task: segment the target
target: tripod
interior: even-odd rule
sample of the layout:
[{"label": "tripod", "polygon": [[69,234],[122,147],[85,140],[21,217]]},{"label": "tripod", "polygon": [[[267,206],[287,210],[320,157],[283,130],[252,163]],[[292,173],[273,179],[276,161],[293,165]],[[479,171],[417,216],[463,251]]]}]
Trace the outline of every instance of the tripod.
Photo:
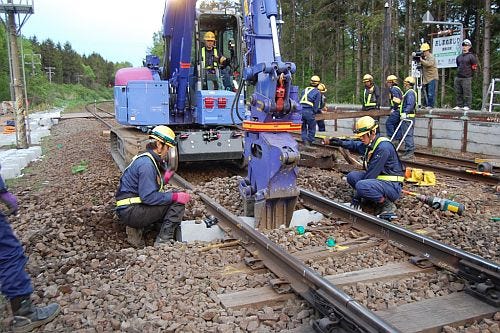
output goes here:
[{"label": "tripod", "polygon": [[417,94],[417,108],[420,108],[422,104],[421,102],[422,90],[422,73],[421,71],[422,65],[418,62],[412,59],[411,64],[411,75],[415,78],[416,82]]}]

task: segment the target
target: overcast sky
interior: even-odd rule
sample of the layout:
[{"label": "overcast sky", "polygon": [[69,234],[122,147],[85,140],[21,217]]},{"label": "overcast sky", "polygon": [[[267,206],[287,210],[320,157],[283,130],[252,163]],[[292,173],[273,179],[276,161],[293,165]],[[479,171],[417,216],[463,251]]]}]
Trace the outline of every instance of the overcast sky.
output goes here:
[{"label": "overcast sky", "polygon": [[40,42],[49,38],[56,43],[59,42],[63,45],[67,41],[77,53],[89,55],[93,52],[100,54],[104,59],[114,62],[130,61],[134,66],[140,66],[148,48],[152,46],[154,33],[161,30],[162,19],[165,0],[147,0],[143,1],[131,0],[33,0],[34,6],[34,12],[22,27],[22,34],[26,37],[36,36]]}]

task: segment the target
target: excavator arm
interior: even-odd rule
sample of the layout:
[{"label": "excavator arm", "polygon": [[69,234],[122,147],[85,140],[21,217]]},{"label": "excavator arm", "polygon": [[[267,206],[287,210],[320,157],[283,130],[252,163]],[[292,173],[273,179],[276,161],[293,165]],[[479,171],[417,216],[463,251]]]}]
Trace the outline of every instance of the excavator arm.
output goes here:
[{"label": "excavator arm", "polygon": [[296,141],[288,132],[301,129],[300,105],[298,101],[298,87],[292,85],[292,74],[296,71],[295,63],[284,62],[281,57],[277,24],[278,18],[278,8],[275,0],[241,0],[244,19],[243,35],[246,47],[244,77],[246,83],[255,87],[249,102],[249,108],[245,113],[243,125],[245,132],[244,152],[248,160],[248,175],[240,184],[239,189],[244,201],[245,214],[255,216],[258,229],[271,229],[284,225],[289,226],[298,197],[298,190],[296,184],[300,155]]}]

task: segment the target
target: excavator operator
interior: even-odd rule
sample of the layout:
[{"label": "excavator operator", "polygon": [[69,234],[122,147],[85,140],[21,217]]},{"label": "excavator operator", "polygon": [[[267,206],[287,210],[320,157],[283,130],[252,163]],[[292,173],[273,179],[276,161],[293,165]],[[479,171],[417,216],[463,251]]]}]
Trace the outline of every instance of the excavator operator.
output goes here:
[{"label": "excavator operator", "polygon": [[124,171],[121,177],[116,195],[116,213],[121,223],[125,225],[129,243],[136,247],[144,246],[143,232],[144,228],[158,223],[162,223],[160,231],[155,242],[155,246],[175,241],[175,230],[180,226],[185,210],[185,205],[190,199],[190,195],[185,192],[166,192],[163,187],[173,175],[173,171],[168,169],[164,162],[169,150],[176,146],[175,134],[169,127],[161,125],[154,127],[149,136],[150,140],[146,147],[147,151],[134,157],[131,163]]},{"label": "excavator operator", "polygon": [[347,176],[347,181],[351,187],[355,189],[351,204],[352,208],[359,208],[362,201],[375,203],[376,207],[375,211],[375,215],[380,215],[393,216],[396,208],[394,201],[398,200],[401,194],[404,178],[404,170],[395,148],[388,138],[380,136],[376,131],[378,124],[371,116],[362,116],[356,123],[354,132],[356,137],[361,140],[346,140],[335,138],[324,139],[324,143],[331,145],[345,148],[363,155],[363,166],[366,171],[351,171]]},{"label": "excavator operator", "polygon": [[[206,78],[207,84],[206,88],[218,90],[223,86],[220,83],[218,70],[220,66],[224,66],[227,65],[228,61],[222,54],[219,54],[218,50],[215,46],[215,34],[211,31],[205,32],[204,38],[205,46],[201,48],[202,65]],[[214,87],[211,87],[213,83]]]}]

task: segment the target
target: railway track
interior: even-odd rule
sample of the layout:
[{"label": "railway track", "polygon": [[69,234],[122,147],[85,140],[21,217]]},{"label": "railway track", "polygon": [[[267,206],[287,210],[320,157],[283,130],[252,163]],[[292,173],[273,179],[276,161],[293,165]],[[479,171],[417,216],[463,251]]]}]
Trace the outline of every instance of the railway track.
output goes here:
[{"label": "railway track", "polygon": [[[269,283],[279,291],[248,290],[219,296],[220,302],[225,307],[247,307],[256,304],[250,300],[234,305],[234,300],[244,300],[250,294],[268,297],[259,303],[271,304],[290,296],[288,291],[292,290],[306,300],[320,314],[314,325],[314,330],[328,332],[336,328],[349,332],[411,332],[434,330],[438,327],[489,316],[498,310],[499,266],[492,262],[452,247],[358,211],[301,188],[301,201],[303,205],[321,212],[334,222],[320,227],[309,226],[307,233],[318,236],[322,241],[306,250],[284,251],[285,245],[271,241],[273,234],[264,234],[251,228],[237,216],[189,183],[176,175],[174,179],[178,185],[193,190],[206,206],[208,211],[219,219],[219,224],[228,234],[237,239],[238,246],[242,246],[253,256],[246,260],[253,270],[267,268],[277,277]],[[389,280],[395,285],[411,276],[415,278],[422,274],[435,274],[444,270],[466,281],[466,287],[476,298],[463,292],[451,293],[434,299],[433,303],[428,299],[380,311],[371,311],[359,300],[345,293],[342,289],[361,284],[378,283]],[[364,252],[379,248],[382,244],[408,252],[408,258],[357,271],[351,270],[342,274],[322,276],[311,267],[317,266],[316,260],[327,260],[346,253],[356,256],[363,256]],[[346,239],[333,248],[324,246],[324,239],[333,229],[337,233],[336,240]],[[412,311],[421,316],[425,314],[426,320],[416,317],[412,321],[407,318]],[[447,304],[453,304],[453,310],[436,312],[436,308],[442,308]],[[406,264],[411,256],[415,265]],[[357,237],[347,237],[342,234],[355,234]],[[294,234],[293,230],[287,230],[288,234]],[[484,301],[478,301],[476,297],[482,297]],[[458,307],[465,311],[456,311]],[[345,283],[346,278],[352,282]]]}]

